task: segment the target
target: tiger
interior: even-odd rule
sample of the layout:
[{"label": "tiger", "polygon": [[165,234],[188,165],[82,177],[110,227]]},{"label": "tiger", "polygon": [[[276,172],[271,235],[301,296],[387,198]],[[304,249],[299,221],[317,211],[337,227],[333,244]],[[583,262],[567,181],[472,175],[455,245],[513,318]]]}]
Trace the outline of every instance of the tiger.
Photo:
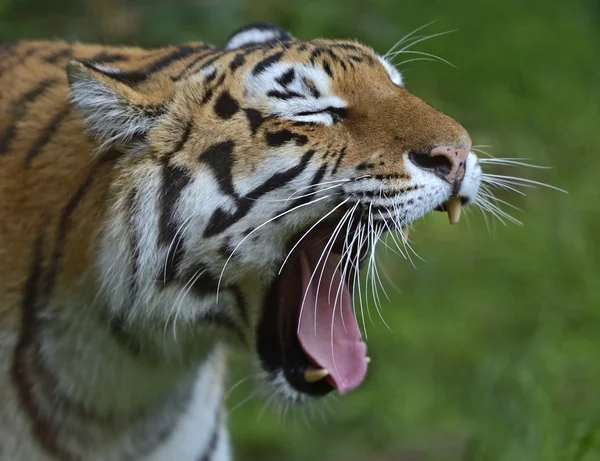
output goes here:
[{"label": "tiger", "polygon": [[401,74],[388,59],[358,41],[325,38],[300,40],[273,23],[255,23],[233,32],[223,47],[199,42],[149,49],[48,41],[17,41],[3,44],[0,50],[0,346],[0,459],[8,461],[104,461],[139,460],[220,461],[232,459],[225,401],[228,347],[243,347],[256,369],[256,388],[272,402],[289,405],[313,402],[332,391],[343,395],[359,387],[367,374],[369,359],[351,296],[361,267],[369,263],[378,236],[392,234],[405,241],[412,222],[435,210],[446,211],[454,223],[462,208],[476,201],[483,173],[465,127],[407,91]]}]

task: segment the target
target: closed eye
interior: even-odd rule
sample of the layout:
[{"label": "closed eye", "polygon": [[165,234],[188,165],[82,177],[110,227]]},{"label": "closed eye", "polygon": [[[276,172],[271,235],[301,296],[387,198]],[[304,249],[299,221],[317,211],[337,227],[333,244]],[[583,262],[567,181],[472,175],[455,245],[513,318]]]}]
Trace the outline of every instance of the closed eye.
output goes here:
[{"label": "closed eye", "polygon": [[[344,108],[338,107],[329,106],[329,107],[316,111],[307,111],[299,112],[295,114],[296,117],[311,118],[313,117],[319,119],[323,116],[330,117],[330,123],[338,123],[347,118],[348,116],[348,110]],[[310,120],[313,121],[322,121],[320,120]]]}]

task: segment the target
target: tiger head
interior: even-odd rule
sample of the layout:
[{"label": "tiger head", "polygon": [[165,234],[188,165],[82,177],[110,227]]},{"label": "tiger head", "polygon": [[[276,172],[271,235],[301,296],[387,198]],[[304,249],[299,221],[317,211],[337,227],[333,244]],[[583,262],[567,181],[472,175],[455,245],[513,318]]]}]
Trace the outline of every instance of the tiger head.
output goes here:
[{"label": "tiger head", "polygon": [[400,73],[385,59],[366,46],[353,41],[327,40],[297,40],[275,25],[257,24],[236,32],[223,49],[200,44],[190,60],[140,72],[88,62],[71,62],[68,71],[72,100],[82,114],[88,130],[100,143],[99,155],[108,147],[123,152],[115,169],[108,215],[101,233],[98,266],[112,318],[137,339],[142,350],[172,360],[196,363],[223,332],[257,353],[262,388],[286,401],[300,402],[336,389],[341,395],[357,387],[366,375],[368,359],[350,297],[362,261],[372,264],[373,246],[382,234],[392,230],[399,244],[406,239],[406,227],[432,210],[448,210],[453,220],[462,205],[475,201],[482,174],[468,134],[461,125],[407,91]]}]

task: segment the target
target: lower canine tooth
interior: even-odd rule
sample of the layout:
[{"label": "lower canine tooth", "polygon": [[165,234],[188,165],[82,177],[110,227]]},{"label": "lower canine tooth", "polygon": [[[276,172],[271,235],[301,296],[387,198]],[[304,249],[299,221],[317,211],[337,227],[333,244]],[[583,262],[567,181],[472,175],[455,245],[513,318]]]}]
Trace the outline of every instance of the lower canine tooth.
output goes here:
[{"label": "lower canine tooth", "polygon": [[460,199],[456,196],[451,196],[445,204],[445,208],[448,214],[450,224],[454,224],[458,223],[460,218],[461,210],[462,205]]},{"label": "lower canine tooth", "polygon": [[306,382],[311,383],[319,381],[328,376],[329,372],[327,369],[320,369],[309,367],[304,373],[304,378]]}]

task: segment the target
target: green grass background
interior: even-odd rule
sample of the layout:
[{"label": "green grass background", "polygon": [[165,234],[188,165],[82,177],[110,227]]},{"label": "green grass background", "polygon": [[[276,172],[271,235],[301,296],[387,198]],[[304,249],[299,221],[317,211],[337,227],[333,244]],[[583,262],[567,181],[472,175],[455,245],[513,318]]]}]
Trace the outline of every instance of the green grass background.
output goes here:
[{"label": "green grass background", "polygon": [[[547,182],[569,190],[568,196],[549,190],[527,190],[528,197],[500,195],[525,211],[515,215],[524,222],[524,227],[495,225],[490,233],[476,211],[456,226],[448,226],[446,217],[437,213],[416,224],[411,236],[416,250],[428,262],[416,261],[416,269],[403,260],[386,258],[387,269],[400,288],[382,308],[391,332],[374,315],[374,325],[369,327],[369,353],[373,360],[366,382],[355,393],[304,409],[281,414],[254,397],[231,413],[234,440],[238,460],[320,460],[343,461],[374,460],[588,461],[600,459],[600,251],[596,241],[600,235],[599,201],[600,145],[600,3],[596,0],[452,0],[311,0],[294,2],[267,0],[192,1],[154,0],[0,0],[0,39],[43,37],[152,45],[202,39],[220,43],[237,27],[254,20],[275,20],[301,38],[321,36],[358,38],[383,53],[410,30],[436,19],[429,33],[455,29],[459,31],[417,45],[417,50],[437,54],[453,62],[459,69],[437,63],[414,62],[401,66],[409,89],[461,122],[470,132],[475,144],[494,145],[490,152],[497,156],[530,158],[533,163],[553,166],[552,170],[512,169],[512,173]],[[229,407],[235,407],[254,392],[248,381],[230,392]],[[237,354],[232,384],[249,373],[248,356]]]}]

